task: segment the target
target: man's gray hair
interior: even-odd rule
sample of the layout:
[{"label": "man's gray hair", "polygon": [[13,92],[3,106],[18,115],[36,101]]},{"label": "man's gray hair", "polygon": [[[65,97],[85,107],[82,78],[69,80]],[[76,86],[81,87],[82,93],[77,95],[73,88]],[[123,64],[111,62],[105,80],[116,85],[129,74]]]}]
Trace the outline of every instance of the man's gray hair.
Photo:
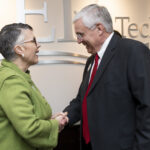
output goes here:
[{"label": "man's gray hair", "polygon": [[98,4],[92,4],[90,5],[89,5],[85,7],[79,12],[76,14],[73,20],[73,22],[78,21],[76,20],[82,19],[84,25],[90,29],[95,25],[98,23],[104,24],[103,25],[105,28],[107,32],[113,32],[112,18],[111,18],[110,14],[107,9],[106,7],[97,5]]}]

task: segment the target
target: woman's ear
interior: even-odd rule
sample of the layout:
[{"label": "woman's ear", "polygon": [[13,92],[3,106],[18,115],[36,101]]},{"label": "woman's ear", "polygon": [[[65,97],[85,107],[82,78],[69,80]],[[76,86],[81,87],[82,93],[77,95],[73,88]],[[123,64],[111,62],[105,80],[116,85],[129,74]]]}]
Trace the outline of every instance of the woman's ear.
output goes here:
[{"label": "woman's ear", "polygon": [[18,45],[17,44],[14,48],[15,53],[20,56],[24,55],[24,48],[22,46]]}]

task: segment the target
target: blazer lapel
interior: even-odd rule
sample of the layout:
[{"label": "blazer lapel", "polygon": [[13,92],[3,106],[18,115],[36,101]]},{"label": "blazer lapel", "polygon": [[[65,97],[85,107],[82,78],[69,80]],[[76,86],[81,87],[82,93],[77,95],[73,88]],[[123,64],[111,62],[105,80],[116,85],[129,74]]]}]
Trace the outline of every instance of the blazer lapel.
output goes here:
[{"label": "blazer lapel", "polygon": [[[94,55],[93,57],[89,64],[87,68],[87,72],[84,80],[85,86],[85,88],[83,89],[85,89],[84,93],[86,92],[89,82],[90,74],[92,67],[92,66],[94,62]],[[84,95],[85,95],[86,94],[84,94]]]},{"label": "blazer lapel", "polygon": [[100,81],[100,79],[102,76],[105,70],[113,57],[116,51],[115,46],[116,48],[116,44],[118,40],[118,38],[117,38],[118,36],[116,38],[116,35],[114,35],[111,40],[106,50],[99,66],[93,81],[89,92],[88,94],[90,94],[90,93],[96,84],[99,79]]}]

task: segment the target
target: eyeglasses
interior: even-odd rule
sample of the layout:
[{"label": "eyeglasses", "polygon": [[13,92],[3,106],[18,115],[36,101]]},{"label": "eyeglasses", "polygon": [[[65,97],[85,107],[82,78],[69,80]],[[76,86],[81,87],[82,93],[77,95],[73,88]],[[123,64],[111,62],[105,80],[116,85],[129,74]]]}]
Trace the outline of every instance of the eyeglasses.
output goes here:
[{"label": "eyeglasses", "polygon": [[[83,33],[77,33],[76,36],[78,40],[82,40],[85,34]],[[93,26],[88,29],[93,30],[96,28],[96,27],[95,23]]]},{"label": "eyeglasses", "polygon": [[78,40],[82,40],[84,35],[83,33],[77,33],[76,36]]},{"label": "eyeglasses", "polygon": [[18,44],[28,43],[31,42],[35,43],[36,47],[37,46],[37,42],[35,36],[32,40],[24,41]]}]

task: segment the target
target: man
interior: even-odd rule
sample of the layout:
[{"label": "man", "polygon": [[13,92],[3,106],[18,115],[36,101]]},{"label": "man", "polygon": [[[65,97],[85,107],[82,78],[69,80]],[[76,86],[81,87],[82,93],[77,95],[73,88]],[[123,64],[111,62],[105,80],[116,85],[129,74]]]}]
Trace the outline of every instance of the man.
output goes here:
[{"label": "man", "polygon": [[[150,56],[149,49],[142,43],[134,40],[123,38],[113,31],[112,20],[109,13],[105,7],[103,7],[93,4],[84,8],[75,16],[74,23],[75,32],[77,36],[77,42],[84,45],[88,52],[92,54],[88,59],[85,67],[83,77],[77,97],[71,101],[69,105],[63,110],[68,112],[70,126],[81,119],[81,149],[84,150],[150,150]],[[99,57],[97,67],[95,67],[96,62],[94,62],[95,57]],[[96,73],[94,76],[95,69],[97,69]]]}]

